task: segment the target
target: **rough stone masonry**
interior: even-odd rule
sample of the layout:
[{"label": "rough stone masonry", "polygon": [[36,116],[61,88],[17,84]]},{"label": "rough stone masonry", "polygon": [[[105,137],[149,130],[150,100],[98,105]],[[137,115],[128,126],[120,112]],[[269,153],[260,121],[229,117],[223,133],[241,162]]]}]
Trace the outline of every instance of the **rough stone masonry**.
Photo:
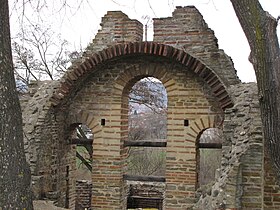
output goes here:
[{"label": "rough stone masonry", "polygon": [[[213,31],[208,27],[199,11],[194,6],[176,8],[171,17],[154,19],[154,37],[152,42],[143,42],[143,26],[138,20],[132,20],[120,11],[109,11],[102,19],[101,28],[81,58],[77,59],[59,81],[48,81],[35,84],[30,93],[22,102],[26,153],[32,172],[32,185],[35,198],[39,200],[51,200],[58,206],[74,209],[77,197],[75,188],[76,184],[75,175],[76,165],[74,145],[68,143],[74,128],[80,124],[88,125],[94,136],[93,147],[92,186],[90,205],[92,209],[113,210],[127,209],[127,189],[124,177],[126,171],[128,148],[124,146],[124,141],[128,139],[128,95],[131,88],[136,82],[145,77],[154,77],[160,80],[166,89],[168,100],[165,187],[163,209],[169,210],[188,209],[244,209],[248,210],[267,209],[280,209],[280,190],[264,143],[257,96],[256,83],[242,84],[238,78],[231,59],[219,47]],[[198,189],[197,176],[199,172],[197,150],[198,137],[204,130],[215,127],[222,129],[225,137],[222,147],[222,163],[216,174],[216,181],[206,189]]]}]

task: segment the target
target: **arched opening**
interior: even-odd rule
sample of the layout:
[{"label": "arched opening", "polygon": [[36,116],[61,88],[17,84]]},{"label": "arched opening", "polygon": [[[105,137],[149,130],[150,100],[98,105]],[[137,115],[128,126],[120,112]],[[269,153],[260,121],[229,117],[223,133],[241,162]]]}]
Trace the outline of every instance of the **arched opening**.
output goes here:
[{"label": "arched opening", "polygon": [[[165,142],[167,134],[166,120],[167,116],[167,96],[166,91],[162,83],[158,80],[152,77],[148,77],[142,79],[136,83],[135,83],[130,92],[129,97],[129,112],[128,119],[129,125],[128,140],[131,141]],[[165,172],[165,149],[161,147],[131,147],[129,151],[128,164],[128,173],[133,175],[154,176],[164,176]]]},{"label": "arched opening", "polygon": [[137,81],[132,87],[129,93],[128,98],[128,140],[125,144],[128,146],[127,157],[127,179],[128,193],[127,208],[155,208],[160,209],[162,208],[164,189],[164,183],[157,183],[164,180],[165,174],[166,147],[167,131],[167,94],[164,86],[159,80],[153,77],[146,77]]},{"label": "arched opening", "polygon": [[217,128],[209,128],[205,130],[199,135],[199,136],[197,140],[197,188],[200,188],[205,187],[215,181],[215,175],[216,171],[221,164],[222,151],[223,133],[221,129]]},{"label": "arched opening", "polygon": [[[76,168],[73,179],[73,182],[75,182],[75,209],[85,209],[91,207],[92,187],[92,175],[91,177],[92,169],[92,160],[93,150],[92,145],[93,139],[93,135],[90,129],[86,125],[82,124],[76,124],[70,137],[69,143],[73,145],[75,152],[75,162]],[[66,203],[65,207],[69,208],[69,198],[71,193],[68,187],[70,183],[66,183]],[[69,176],[66,180],[66,182],[69,182],[70,178]]]}]

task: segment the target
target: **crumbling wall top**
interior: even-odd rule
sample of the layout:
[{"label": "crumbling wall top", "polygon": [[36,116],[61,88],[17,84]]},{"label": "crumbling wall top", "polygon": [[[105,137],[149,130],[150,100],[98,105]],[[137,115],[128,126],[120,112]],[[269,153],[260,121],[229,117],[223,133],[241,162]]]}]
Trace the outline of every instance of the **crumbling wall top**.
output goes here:
[{"label": "crumbling wall top", "polygon": [[209,28],[203,17],[199,11],[193,6],[187,6],[185,7],[176,7],[175,11],[172,13],[172,17],[162,18],[154,18],[154,42],[166,44],[183,50],[200,60],[212,69],[219,76],[226,86],[241,83],[237,75],[232,61],[230,57],[225,54],[223,50],[219,49],[217,39],[214,34],[213,30]]},{"label": "crumbling wall top", "polygon": [[203,17],[196,7],[192,6],[184,6],[186,7],[177,6],[175,10],[173,11],[172,16],[173,17],[159,18],[154,18],[155,25],[161,24],[160,23],[160,21],[169,22],[171,25],[173,22],[173,28],[174,26],[175,28],[174,23],[177,24],[180,22],[180,26],[182,26],[181,31],[198,31],[207,30],[209,29],[207,24],[204,20]]},{"label": "crumbling wall top", "polygon": [[130,19],[127,15],[120,11],[108,11],[106,15],[102,18],[101,27],[102,27],[98,32],[92,42],[87,48],[86,51],[89,53],[96,52],[104,49],[112,45],[123,43],[132,42],[139,42],[143,40],[143,25],[138,20]]}]

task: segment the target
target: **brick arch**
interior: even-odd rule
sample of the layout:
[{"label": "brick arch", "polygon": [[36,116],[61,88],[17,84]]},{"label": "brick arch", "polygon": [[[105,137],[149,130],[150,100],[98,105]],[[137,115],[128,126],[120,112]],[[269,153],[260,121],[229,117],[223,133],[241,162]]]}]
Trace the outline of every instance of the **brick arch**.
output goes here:
[{"label": "brick arch", "polygon": [[153,77],[161,81],[167,92],[167,96],[171,96],[173,92],[175,92],[178,88],[174,79],[172,79],[170,75],[169,77],[167,69],[163,68],[158,64],[151,64],[140,68],[138,67],[133,67],[133,69],[128,69],[123,72],[116,78],[114,88],[114,92],[119,95],[123,95],[123,91],[127,90],[127,91],[131,89],[126,87],[135,85],[135,81],[136,82],[143,78],[148,77]]},{"label": "brick arch", "polygon": [[217,123],[216,116],[212,115],[209,116],[197,119],[191,122],[190,123],[188,127],[186,128],[185,137],[185,145],[194,149],[195,151],[196,149],[196,164],[195,168],[196,174],[196,189],[198,186],[198,177],[200,164],[199,163],[199,156],[198,148],[197,144],[201,135],[206,129],[211,128],[218,128],[220,127],[220,123]]},{"label": "brick arch", "polygon": [[205,130],[209,128],[213,128],[217,127],[215,119],[215,116],[211,115],[206,117],[200,118],[190,122],[189,126],[186,128],[185,132],[186,138],[185,138],[187,143],[191,143],[195,148],[197,140],[197,139],[200,134]]},{"label": "brick arch", "polygon": [[60,81],[60,86],[56,91],[51,98],[53,105],[57,105],[61,103],[62,100],[68,96],[77,85],[79,81],[80,81],[86,77],[90,71],[96,70],[96,67],[108,61],[130,55],[143,55],[158,56],[168,58],[187,67],[189,71],[193,72],[205,81],[210,87],[213,93],[217,98],[223,109],[234,105],[228,93],[224,84],[215,72],[208,67],[200,61],[184,51],[170,46],[153,42],[135,42],[133,43],[117,44],[101,51],[93,54],[89,57],[83,58],[83,61],[78,64],[72,66]]},{"label": "brick arch", "polygon": [[102,127],[99,123],[99,121],[95,118],[93,114],[85,110],[81,110],[74,113],[70,113],[69,116],[69,124],[83,124],[87,126],[92,132],[93,136],[94,134],[94,139],[101,138],[102,136]]}]

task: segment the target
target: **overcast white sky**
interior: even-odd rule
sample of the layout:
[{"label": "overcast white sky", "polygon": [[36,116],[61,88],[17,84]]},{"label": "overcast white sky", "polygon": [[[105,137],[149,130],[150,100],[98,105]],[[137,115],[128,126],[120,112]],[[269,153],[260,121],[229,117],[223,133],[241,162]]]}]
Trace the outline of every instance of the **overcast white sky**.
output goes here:
[{"label": "overcast white sky", "polygon": [[[127,14],[132,19],[136,19],[143,23],[147,21],[143,17],[147,16],[151,18],[158,17],[165,17],[172,16],[173,9],[177,6],[185,6],[192,5],[196,6],[203,16],[209,27],[213,29],[218,39],[219,47],[224,50],[228,55],[232,57],[238,75],[243,82],[248,82],[255,81],[255,77],[252,65],[248,62],[248,58],[250,50],[247,41],[236,17],[231,4],[229,0],[140,0],[84,0],[77,11],[77,0],[66,0],[72,9],[67,8],[60,10],[56,3],[63,0],[48,0],[49,5],[45,9],[41,11],[43,17],[41,21],[52,26],[54,30],[61,32],[62,38],[68,40],[71,44],[73,48],[85,47],[94,37],[100,27],[101,18],[105,15],[107,11],[120,10]],[[280,0],[259,0],[263,8],[275,17],[280,15]],[[37,17],[26,9],[26,14],[29,13],[31,21],[38,21],[32,18]],[[16,26],[16,20],[12,18],[10,23]],[[151,29],[148,36],[151,41],[152,35]],[[15,33],[12,26],[12,35]],[[278,37],[280,37],[279,30],[278,31]],[[54,6],[51,2],[55,2]],[[13,9],[11,11],[13,15]]]}]

